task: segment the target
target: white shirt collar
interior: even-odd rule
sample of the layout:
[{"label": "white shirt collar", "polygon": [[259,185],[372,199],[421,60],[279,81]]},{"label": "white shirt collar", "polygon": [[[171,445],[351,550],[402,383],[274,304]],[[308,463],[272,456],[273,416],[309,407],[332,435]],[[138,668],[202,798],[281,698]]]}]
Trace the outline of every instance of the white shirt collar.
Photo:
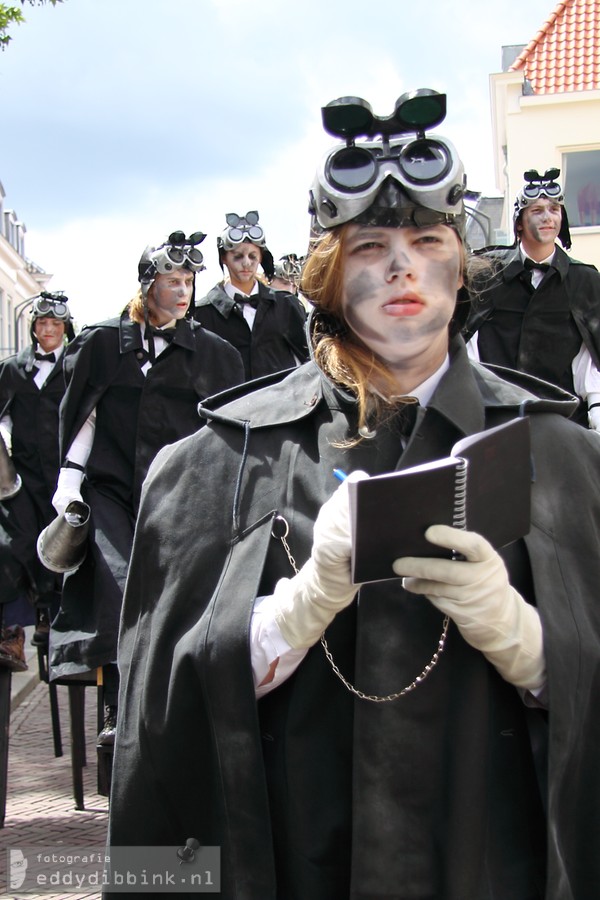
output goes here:
[{"label": "white shirt collar", "polygon": [[[37,342],[34,352],[41,353],[45,355],[52,353],[55,355],[55,360],[58,361],[64,351],[65,347],[65,343],[60,343],[57,347],[52,350],[46,351],[42,350],[41,345]],[[44,364],[52,366],[55,364],[44,360]],[[37,361],[38,366],[41,361]]]},{"label": "white shirt collar", "polygon": [[230,281],[226,281],[223,286],[224,290],[231,299],[235,299],[235,294],[240,294],[243,296],[252,296],[259,293],[259,284],[257,280],[255,280],[253,287],[249,294],[247,294],[238,288],[234,287]]},{"label": "white shirt collar", "polygon": [[446,357],[438,369],[430,376],[417,386],[408,395],[394,395],[394,399],[399,399],[404,396],[416,398],[422,407],[427,407],[445,372],[449,369],[450,364],[449,353]]},{"label": "white shirt collar", "polygon": [[412,395],[417,397],[421,406],[426,407],[429,403],[443,376],[448,370],[450,366],[450,357],[447,353],[445,359],[437,370],[416,388],[412,391]]},{"label": "white shirt collar", "polygon": [[556,245],[551,254],[546,258],[540,261],[533,260],[533,258],[528,255],[521,244],[519,244],[519,249],[522,261],[525,261],[525,259],[531,259],[531,261],[541,264],[550,264],[552,261],[555,254]]}]

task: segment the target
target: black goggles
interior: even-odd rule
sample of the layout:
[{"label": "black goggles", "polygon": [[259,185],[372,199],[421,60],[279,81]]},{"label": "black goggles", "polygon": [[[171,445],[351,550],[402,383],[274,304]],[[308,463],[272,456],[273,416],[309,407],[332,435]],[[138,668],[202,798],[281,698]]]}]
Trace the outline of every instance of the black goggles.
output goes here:
[{"label": "black goggles", "polygon": [[236,214],[232,213],[226,215],[226,222],[229,227],[227,231],[227,236],[232,244],[240,243],[247,239],[253,242],[261,241],[264,237],[264,230],[258,225],[259,215],[257,211],[250,211],[243,217]]},{"label": "black goggles", "polygon": [[32,307],[32,314],[34,318],[51,317],[64,321],[69,318],[69,310],[67,304],[64,299],[52,297],[44,297],[43,296],[34,300]]},{"label": "black goggles", "polygon": [[167,242],[164,248],[167,256],[175,265],[180,266],[187,261],[191,262],[194,266],[200,266],[203,262],[203,255],[197,247],[207,236],[201,232],[195,232],[186,238],[184,232],[180,231],[176,231],[169,235]]},{"label": "black goggles", "polygon": [[400,145],[375,147],[349,146],[334,151],[326,161],[325,172],[328,181],[337,189],[351,194],[365,191],[391,173],[396,180],[409,186],[429,186],[437,184],[444,180],[452,168],[452,158],[448,147],[439,140],[424,137]]}]

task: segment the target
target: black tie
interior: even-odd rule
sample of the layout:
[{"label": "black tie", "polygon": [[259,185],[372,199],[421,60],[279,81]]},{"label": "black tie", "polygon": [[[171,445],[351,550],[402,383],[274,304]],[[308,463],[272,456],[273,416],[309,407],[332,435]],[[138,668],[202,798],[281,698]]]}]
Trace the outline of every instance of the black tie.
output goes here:
[{"label": "black tie", "polygon": [[39,352],[35,352],[35,359],[38,361],[47,361],[52,363],[56,363],[56,357],[54,352],[52,352],[45,354]]},{"label": "black tie", "polygon": [[539,263],[527,257],[523,261],[524,267],[521,278],[531,295],[536,289],[533,284],[532,279],[534,271],[540,271],[542,274],[542,278],[544,278],[548,270],[552,268],[551,264],[544,263]]},{"label": "black tie", "polygon": [[548,271],[552,266],[547,263],[539,263],[529,258],[525,258],[524,263],[525,269],[529,271],[538,270],[544,273]]},{"label": "black tie", "polygon": [[[396,436],[400,436],[403,448],[405,448],[413,431],[416,422],[418,410],[420,407],[418,400],[409,396],[396,396],[390,398],[390,403],[398,404],[395,410],[390,410],[390,415],[386,419],[384,423],[390,434]],[[359,436],[368,440],[375,438],[377,434],[377,429],[370,429],[368,425],[358,429]],[[400,403],[401,400],[405,402]]]},{"label": "black tie", "polygon": [[396,420],[396,426],[404,442],[408,442],[414,428],[416,422],[417,414],[420,404],[417,402],[406,403],[406,404],[399,409]]},{"label": "black tie", "polygon": [[258,294],[248,296],[240,293],[234,293],[234,302],[241,306],[247,304],[256,310],[258,303]]},{"label": "black tie", "polygon": [[168,343],[172,341],[175,335],[175,326],[169,328],[163,329],[151,326],[147,326],[145,330],[145,336],[147,341],[149,335],[162,338]]}]

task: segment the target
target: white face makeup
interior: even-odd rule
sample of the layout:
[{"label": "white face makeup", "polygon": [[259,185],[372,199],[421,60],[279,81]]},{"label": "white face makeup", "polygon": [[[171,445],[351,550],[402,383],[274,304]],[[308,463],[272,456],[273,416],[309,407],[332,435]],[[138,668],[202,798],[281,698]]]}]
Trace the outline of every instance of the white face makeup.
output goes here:
[{"label": "white face makeup", "polygon": [[65,323],[53,317],[40,317],[35,320],[33,328],[37,341],[43,353],[49,353],[55,350],[62,343],[65,332]]},{"label": "white face makeup", "polygon": [[342,308],[348,327],[394,372],[402,392],[409,391],[427,378],[442,364],[448,349],[448,327],[455,309],[458,289],[462,286],[461,265],[462,251],[455,230],[443,225],[421,228],[412,227],[394,228],[354,225],[348,229],[344,246]]},{"label": "white face makeup", "polygon": [[153,323],[159,326],[165,324],[173,319],[182,319],[186,314],[191,301],[194,283],[194,274],[186,268],[181,268],[170,273],[164,274],[157,274],[152,286],[148,294],[148,305]]},{"label": "white face makeup", "polygon": [[225,253],[224,262],[227,267],[231,282],[234,286],[247,293],[252,289],[255,281],[257,269],[261,261],[262,255],[260,248],[249,242],[244,241],[237,247]]},{"label": "white face makeup", "polygon": [[[520,221],[520,236],[524,249],[535,258],[535,253],[540,260],[550,255],[553,246],[561,228],[562,216],[562,208],[560,204],[547,198],[540,198],[522,211]],[[541,247],[544,251],[544,255],[540,256]]]}]

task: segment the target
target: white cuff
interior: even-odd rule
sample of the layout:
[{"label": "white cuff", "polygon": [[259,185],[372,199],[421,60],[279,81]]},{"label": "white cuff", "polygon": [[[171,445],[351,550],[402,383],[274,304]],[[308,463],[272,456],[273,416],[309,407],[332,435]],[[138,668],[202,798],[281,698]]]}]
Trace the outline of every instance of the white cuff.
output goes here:
[{"label": "white cuff", "polygon": [[94,409],[69,447],[66,457],[69,461],[85,467],[92,448],[95,434],[96,410]]},{"label": "white cuff", "polygon": [[[306,654],[307,649],[293,649],[283,637],[275,620],[276,605],[273,596],[256,598],[251,622],[250,639],[250,649],[256,697],[259,698],[268,693],[284,681],[293,673]],[[274,662],[276,666],[272,680],[268,684],[262,685],[262,683],[272,669]]]}]

